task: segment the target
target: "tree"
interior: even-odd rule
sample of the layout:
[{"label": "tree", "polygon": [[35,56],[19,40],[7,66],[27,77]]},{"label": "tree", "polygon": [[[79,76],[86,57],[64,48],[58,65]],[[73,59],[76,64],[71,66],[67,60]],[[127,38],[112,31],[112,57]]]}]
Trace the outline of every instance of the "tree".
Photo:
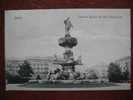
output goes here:
[{"label": "tree", "polygon": [[120,66],[114,63],[110,63],[108,70],[108,77],[110,82],[120,82],[122,79],[122,74]]},{"label": "tree", "polygon": [[6,72],[6,77],[7,83],[12,84],[20,83],[24,83],[28,81],[29,79],[28,78],[24,78],[18,75],[14,75],[8,72]]},{"label": "tree", "polygon": [[24,78],[28,78],[32,76],[32,74],[34,74],[32,69],[29,63],[25,60],[23,64],[19,66],[21,67],[20,68],[18,72],[19,75]]}]

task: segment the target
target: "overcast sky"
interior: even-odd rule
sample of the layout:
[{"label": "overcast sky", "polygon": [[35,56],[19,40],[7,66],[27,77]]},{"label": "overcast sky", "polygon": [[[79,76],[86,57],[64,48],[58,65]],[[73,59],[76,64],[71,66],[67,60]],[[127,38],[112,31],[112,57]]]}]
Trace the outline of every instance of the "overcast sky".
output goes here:
[{"label": "overcast sky", "polygon": [[74,27],[71,31],[72,36],[77,38],[78,40],[78,45],[75,47],[73,49],[75,57],[76,58],[81,55],[82,57],[83,63],[89,65],[93,65],[104,62],[107,63],[126,56],[130,56],[130,50],[131,46],[130,41],[130,13],[128,9],[116,9],[107,9],[109,10],[101,9],[102,10],[94,9],[79,9],[75,10],[69,9],[65,10],[61,9],[56,10],[50,9],[52,10],[22,10],[6,11],[5,14],[5,52],[6,58],[22,58],[34,56],[39,56],[43,57],[48,56],[52,56],[55,54],[60,55],[64,52],[64,48],[60,47],[58,44],[58,40],[59,38],[64,36],[64,20],[68,17],[70,17],[70,19]]}]

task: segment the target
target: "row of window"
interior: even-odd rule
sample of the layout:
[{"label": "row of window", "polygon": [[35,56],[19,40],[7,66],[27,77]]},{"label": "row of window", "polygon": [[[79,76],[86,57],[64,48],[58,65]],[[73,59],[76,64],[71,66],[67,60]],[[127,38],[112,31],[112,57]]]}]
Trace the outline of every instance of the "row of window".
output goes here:
[{"label": "row of window", "polygon": [[34,70],[48,70],[48,68],[31,68]]},{"label": "row of window", "polygon": [[48,66],[48,64],[38,64],[34,63],[36,64],[31,64],[31,66]]},{"label": "row of window", "polygon": [[34,70],[35,73],[40,72],[47,72],[49,70],[45,71],[47,70]]}]

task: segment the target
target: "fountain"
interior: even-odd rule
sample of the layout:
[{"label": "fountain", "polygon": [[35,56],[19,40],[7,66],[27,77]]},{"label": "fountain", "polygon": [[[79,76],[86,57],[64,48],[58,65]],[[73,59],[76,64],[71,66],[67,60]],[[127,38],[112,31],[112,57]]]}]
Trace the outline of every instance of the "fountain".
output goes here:
[{"label": "fountain", "polygon": [[65,21],[64,19],[65,29],[65,36],[60,38],[59,37],[58,43],[59,41],[59,46],[63,47],[64,49],[65,47],[65,52],[63,54],[63,60],[60,60],[56,59],[54,63],[55,64],[61,65],[63,74],[61,75],[65,75],[68,77],[65,77],[65,80],[68,80],[73,79],[76,72],[75,71],[75,66],[78,65],[82,65],[81,60],[75,60],[74,57],[72,49],[74,47],[78,44],[78,42],[76,38],[71,36],[70,33],[70,32],[73,27],[72,23],[71,22],[69,16]]}]

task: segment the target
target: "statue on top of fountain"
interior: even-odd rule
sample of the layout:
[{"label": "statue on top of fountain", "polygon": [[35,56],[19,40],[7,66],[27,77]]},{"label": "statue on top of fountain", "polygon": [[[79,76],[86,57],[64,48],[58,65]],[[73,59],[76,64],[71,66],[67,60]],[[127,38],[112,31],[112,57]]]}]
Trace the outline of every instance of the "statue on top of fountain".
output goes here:
[{"label": "statue on top of fountain", "polygon": [[70,20],[70,17],[66,17],[68,18],[64,20],[65,28],[65,34],[69,34],[71,29],[72,27],[73,29],[73,26]]}]

